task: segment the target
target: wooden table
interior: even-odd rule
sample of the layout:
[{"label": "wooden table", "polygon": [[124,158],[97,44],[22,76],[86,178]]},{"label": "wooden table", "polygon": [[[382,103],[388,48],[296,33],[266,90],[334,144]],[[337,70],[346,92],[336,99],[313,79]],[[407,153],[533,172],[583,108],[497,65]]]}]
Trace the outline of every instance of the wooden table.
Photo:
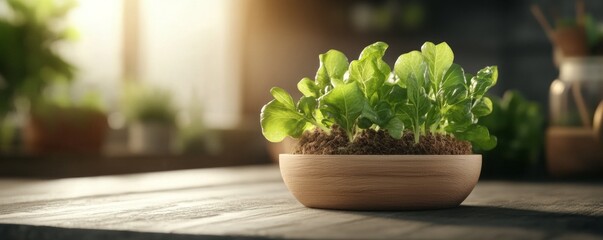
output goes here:
[{"label": "wooden table", "polygon": [[525,182],[481,181],[461,207],[446,210],[397,212],[362,212],[309,209],[299,204],[287,190],[275,165],[192,170],[51,180],[0,179],[0,239],[203,239],[246,238],[377,239],[407,238],[415,239],[603,239],[603,183],[569,182]]}]

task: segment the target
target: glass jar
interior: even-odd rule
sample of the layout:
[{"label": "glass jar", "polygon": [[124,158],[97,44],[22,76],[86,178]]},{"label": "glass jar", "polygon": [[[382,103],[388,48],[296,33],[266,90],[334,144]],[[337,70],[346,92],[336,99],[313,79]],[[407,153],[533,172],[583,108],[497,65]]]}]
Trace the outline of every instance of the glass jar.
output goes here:
[{"label": "glass jar", "polygon": [[584,57],[582,58],[566,58],[561,62],[559,79],[552,82],[550,89],[550,120],[551,126],[558,126],[577,127],[592,128],[594,114],[598,106],[603,99],[603,57]]}]

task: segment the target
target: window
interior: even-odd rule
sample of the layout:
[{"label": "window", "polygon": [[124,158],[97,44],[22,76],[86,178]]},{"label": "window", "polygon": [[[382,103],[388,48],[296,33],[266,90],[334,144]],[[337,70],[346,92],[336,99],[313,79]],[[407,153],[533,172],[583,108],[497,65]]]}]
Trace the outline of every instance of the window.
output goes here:
[{"label": "window", "polygon": [[201,111],[208,127],[225,128],[232,127],[238,123],[240,117],[239,58],[237,20],[238,14],[231,14],[239,9],[236,0],[207,0],[201,1],[189,0],[164,1],[160,0],[81,0],[78,7],[70,14],[70,21],[78,30],[81,37],[77,42],[68,44],[61,49],[77,66],[80,71],[77,76],[76,89],[92,88],[101,90],[107,99],[111,109],[116,110],[122,81],[139,81],[171,90],[181,110]]}]

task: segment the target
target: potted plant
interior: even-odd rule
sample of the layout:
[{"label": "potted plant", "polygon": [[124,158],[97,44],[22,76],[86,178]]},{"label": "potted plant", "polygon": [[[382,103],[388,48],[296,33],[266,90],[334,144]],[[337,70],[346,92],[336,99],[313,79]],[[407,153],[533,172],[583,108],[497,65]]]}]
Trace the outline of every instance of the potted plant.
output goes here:
[{"label": "potted plant", "polygon": [[266,139],[276,143],[287,137],[299,138],[294,154],[280,154],[280,169],[285,183],[294,196],[307,207],[332,209],[371,210],[435,209],[458,206],[471,192],[479,177],[481,165],[481,155],[472,155],[472,145],[484,149],[492,149],[496,144],[496,138],[490,135],[487,128],[479,124],[479,118],[489,114],[492,109],[492,101],[483,95],[496,83],[498,74],[497,66],[482,68],[475,76],[464,72],[463,68],[453,63],[454,57],[452,50],[446,43],[434,44],[428,41],[421,47],[421,51],[414,51],[400,55],[392,70],[382,58],[388,46],[381,41],[365,47],[358,59],[348,63],[347,56],[336,50],[331,50],[319,56],[320,66],[314,80],[305,77],[296,85],[303,95],[297,102],[283,89],[277,87],[270,89],[274,98],[261,109],[261,122],[262,132]]},{"label": "potted plant", "polygon": [[101,101],[100,94],[93,92],[88,92],[83,98],[77,101],[72,99],[66,94],[57,94],[41,97],[33,104],[23,130],[23,137],[27,153],[40,154],[100,154],[103,146],[108,129],[107,116],[102,106]]},{"label": "potted plant", "polygon": [[176,128],[175,121],[176,111],[172,101],[172,95],[168,91],[158,88],[154,88],[139,86],[128,86],[124,101],[124,109],[126,117],[129,122],[129,128],[128,147],[132,153],[141,154],[150,154],[163,155],[171,153],[174,133]]},{"label": "potted plant", "polygon": [[[71,39],[76,35],[74,30],[65,24],[65,17],[75,5],[76,1],[58,1],[48,0],[41,4],[37,1],[5,0],[6,11],[0,19],[0,122],[7,122],[2,119],[10,114],[25,118],[21,116],[36,114],[30,113],[28,108],[17,108],[15,102],[24,102],[28,104],[18,104],[35,107],[34,105],[44,101],[38,100],[48,85],[60,80],[69,81],[73,79],[75,68],[56,51],[57,45]],[[10,130],[6,129],[0,129],[0,135],[7,137],[12,135],[19,136],[19,129]],[[11,114],[16,109],[17,114]]]}]

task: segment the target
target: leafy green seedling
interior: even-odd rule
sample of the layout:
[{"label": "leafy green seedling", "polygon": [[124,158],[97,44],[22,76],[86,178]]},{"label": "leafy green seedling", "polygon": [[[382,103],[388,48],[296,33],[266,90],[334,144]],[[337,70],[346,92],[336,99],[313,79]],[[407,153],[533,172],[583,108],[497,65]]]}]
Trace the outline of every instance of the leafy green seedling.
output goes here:
[{"label": "leafy green seedling", "polygon": [[459,139],[468,141],[481,149],[490,149],[496,146],[496,138],[489,134],[488,129],[478,123],[478,119],[492,113],[492,101],[484,96],[491,87],[495,85],[498,77],[498,71],[496,66],[485,67],[475,75],[466,74],[461,66],[454,63],[454,55],[447,43],[434,44],[430,42],[423,44],[420,51],[412,51],[399,56],[393,69],[382,59],[388,47],[387,43],[377,42],[366,47],[361,53],[358,59],[350,62],[344,54],[336,50],[331,50],[319,56],[320,64],[315,80],[304,78],[297,85],[299,90],[303,95],[296,103],[286,90],[277,87],[270,89],[274,99],[264,106],[261,111],[261,119],[262,133],[269,141],[278,142],[288,136],[296,138],[301,136],[304,131],[316,129],[329,133],[332,126],[337,125],[345,131],[351,142],[362,129],[385,130],[394,138],[400,138],[406,130],[414,133],[414,140],[417,144],[421,137],[428,133],[451,135]]}]

